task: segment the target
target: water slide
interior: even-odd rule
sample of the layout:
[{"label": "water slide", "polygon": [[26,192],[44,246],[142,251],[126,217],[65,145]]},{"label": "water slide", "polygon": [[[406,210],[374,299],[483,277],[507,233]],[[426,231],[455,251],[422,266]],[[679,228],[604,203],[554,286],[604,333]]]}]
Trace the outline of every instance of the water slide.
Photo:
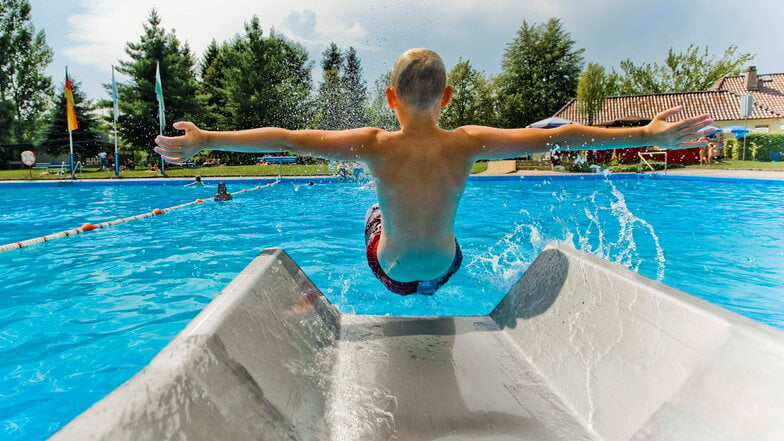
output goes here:
[{"label": "water slide", "polygon": [[705,302],[565,244],[553,244],[547,247],[489,316],[422,318],[351,315],[338,312],[282,249],[267,249],[260,254],[142,371],[56,433],[52,440],[525,440],[784,440],[784,333]]}]

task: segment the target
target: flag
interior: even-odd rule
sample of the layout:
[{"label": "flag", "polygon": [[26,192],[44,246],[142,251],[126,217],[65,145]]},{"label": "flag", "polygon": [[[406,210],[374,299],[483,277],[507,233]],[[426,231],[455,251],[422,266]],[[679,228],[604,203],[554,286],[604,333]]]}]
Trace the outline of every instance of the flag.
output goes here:
[{"label": "flag", "polygon": [[114,72],[114,68],[112,65],[112,88],[113,110],[113,114],[114,122],[116,125],[119,113],[117,89],[115,79]]},{"label": "flag", "polygon": [[162,88],[162,84],[160,74],[159,62],[156,62],[156,74],[155,91],[159,106],[159,117],[160,133],[162,133],[165,126],[165,114],[164,101]]},{"label": "flag", "polygon": [[65,95],[66,103],[67,128],[69,132],[78,129],[78,121],[77,123],[75,108],[73,92],[71,83],[67,73],[67,67],[66,70],[66,74],[64,94]]}]

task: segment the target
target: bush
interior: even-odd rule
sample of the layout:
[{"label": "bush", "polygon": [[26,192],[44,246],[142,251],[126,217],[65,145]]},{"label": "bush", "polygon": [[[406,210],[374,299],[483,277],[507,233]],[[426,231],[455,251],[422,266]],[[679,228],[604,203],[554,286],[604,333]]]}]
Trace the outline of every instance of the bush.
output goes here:
[{"label": "bush", "polygon": [[[605,168],[606,168],[613,172],[633,172],[638,173],[651,170],[648,166],[642,162],[634,164],[625,164],[609,163],[605,164]],[[658,161],[648,161],[656,171],[665,170],[665,163]],[[679,164],[668,164],[667,169],[681,168],[685,165]]]},{"label": "bush", "polygon": [[749,157],[749,152],[751,152],[751,158],[758,161],[769,162],[770,160],[770,154],[774,152],[784,152],[784,133],[751,133],[746,136],[747,146],[747,160]]},{"label": "bush", "polygon": [[734,160],[733,156],[736,149],[737,143],[736,139],[728,139],[724,141],[724,158],[727,160]]},{"label": "bush", "polygon": [[[732,160],[738,161],[742,159],[743,155],[743,147],[742,142],[740,142],[736,139],[730,139],[725,141],[725,157]],[[726,153],[726,149],[729,147],[731,151],[731,155]]]},{"label": "bush", "polygon": [[590,164],[586,161],[575,161],[570,163],[566,164],[566,169],[571,172],[584,173],[592,173],[593,171]]}]

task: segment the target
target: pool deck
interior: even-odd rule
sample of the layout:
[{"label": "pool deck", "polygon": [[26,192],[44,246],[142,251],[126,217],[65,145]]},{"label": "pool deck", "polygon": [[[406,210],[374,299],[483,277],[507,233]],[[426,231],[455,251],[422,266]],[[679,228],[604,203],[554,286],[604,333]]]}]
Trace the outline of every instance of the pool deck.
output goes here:
[{"label": "pool deck", "polygon": [[[735,169],[701,168],[690,167],[688,168],[679,168],[667,170],[666,174],[674,176],[713,177],[727,178],[750,179],[784,180],[784,170],[757,170]],[[496,167],[485,172],[475,174],[475,176],[540,176],[563,175],[579,175],[580,173],[565,172],[549,170],[522,170],[511,173],[496,173],[492,170],[501,169]],[[657,171],[656,174],[664,174],[664,171]],[[508,162],[506,161],[493,161],[496,162]]]},{"label": "pool deck", "polygon": [[[673,176],[705,177],[714,178],[755,179],[766,180],[784,180],[784,170],[758,170],[703,168],[689,167],[668,170],[666,175]],[[493,168],[481,173],[473,174],[471,176],[566,176],[595,175],[595,173],[578,173],[547,170],[523,170],[511,173],[493,172],[499,168]],[[145,178],[77,179],[76,182],[104,182],[135,181],[139,182],[177,180],[189,180],[193,177],[151,177]],[[231,181],[255,179],[275,179],[275,176],[209,176],[201,178],[207,182],[218,181]],[[0,183],[21,183],[42,182],[47,183],[58,182],[58,180],[0,180]],[[332,177],[330,176],[284,176],[283,179],[292,178],[304,180],[310,179],[319,180]],[[657,171],[656,174],[664,174],[664,171]],[[612,173],[616,174],[635,174],[633,173]],[[649,171],[644,174],[651,174]]]}]

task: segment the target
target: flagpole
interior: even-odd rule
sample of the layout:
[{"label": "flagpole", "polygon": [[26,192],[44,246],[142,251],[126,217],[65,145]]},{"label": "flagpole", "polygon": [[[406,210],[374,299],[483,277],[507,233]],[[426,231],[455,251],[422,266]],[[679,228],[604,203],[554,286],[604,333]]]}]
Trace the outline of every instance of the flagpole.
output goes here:
[{"label": "flagpole", "polygon": [[118,114],[118,101],[117,92],[114,74],[114,67],[112,64],[112,87],[113,109],[113,118],[114,140],[114,159],[115,177],[120,177],[120,159],[118,149],[117,124]]},{"label": "flagpole", "polygon": [[116,119],[114,122],[114,159],[115,177],[119,177],[120,173],[119,154],[118,149],[117,128]]},{"label": "flagpole", "polygon": [[66,124],[69,135],[69,144],[70,148],[69,155],[69,162],[71,177],[71,179],[75,179],[75,158],[74,153],[72,131],[78,127],[75,111],[75,106],[71,84],[68,76],[67,67],[66,65],[65,74],[65,85],[64,89],[66,101]]},{"label": "flagpole", "polygon": [[[160,74],[159,61],[156,61],[156,80],[155,89],[156,95],[159,105],[159,134],[163,136],[163,132],[165,124],[165,111],[162,88],[162,82]],[[162,176],[166,177],[165,168],[165,162],[162,155],[160,161],[160,168]]]},{"label": "flagpole", "polygon": [[73,144],[72,131],[68,129],[69,137],[70,150],[69,157],[69,162],[71,174],[71,178],[75,180],[75,172],[74,153]]}]

